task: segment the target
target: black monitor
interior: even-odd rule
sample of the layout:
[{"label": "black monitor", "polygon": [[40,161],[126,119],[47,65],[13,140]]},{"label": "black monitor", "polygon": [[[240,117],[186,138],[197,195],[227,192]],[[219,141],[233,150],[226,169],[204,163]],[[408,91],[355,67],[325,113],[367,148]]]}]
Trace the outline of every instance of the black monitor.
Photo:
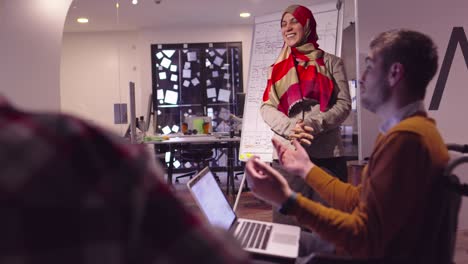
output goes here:
[{"label": "black monitor", "polygon": [[236,116],[241,117],[243,117],[244,108],[245,102],[245,98],[246,94],[242,92],[238,92],[240,93],[236,93],[236,103],[237,101],[236,110]]},{"label": "black monitor", "polygon": [[152,94],[149,94],[148,100],[147,103],[147,110],[146,115],[145,131],[148,131],[151,121],[151,116],[152,114],[154,119],[153,122],[155,122],[153,107],[153,99]]}]

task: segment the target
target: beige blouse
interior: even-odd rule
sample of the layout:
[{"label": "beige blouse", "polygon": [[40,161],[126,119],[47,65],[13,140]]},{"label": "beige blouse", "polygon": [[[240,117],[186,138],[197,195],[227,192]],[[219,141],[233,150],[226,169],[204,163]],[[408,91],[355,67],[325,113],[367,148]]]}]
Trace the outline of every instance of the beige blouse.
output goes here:
[{"label": "beige blouse", "polygon": [[[321,112],[319,104],[312,105],[308,102],[303,103],[307,109],[304,113],[304,123],[314,128],[314,139],[311,145],[305,147],[310,157],[319,158],[323,158],[338,157],[344,154],[343,146],[341,138],[340,125],[346,119],[350,112],[351,108],[351,101],[348,83],[344,66],[343,60],[331,54],[325,53],[324,60],[326,67],[330,72],[335,85],[329,108],[325,112]],[[275,132],[276,136],[286,143],[288,137],[298,120],[302,119],[302,112],[289,117],[277,110],[276,106],[267,103],[263,103],[260,109],[261,115],[266,124]]]}]

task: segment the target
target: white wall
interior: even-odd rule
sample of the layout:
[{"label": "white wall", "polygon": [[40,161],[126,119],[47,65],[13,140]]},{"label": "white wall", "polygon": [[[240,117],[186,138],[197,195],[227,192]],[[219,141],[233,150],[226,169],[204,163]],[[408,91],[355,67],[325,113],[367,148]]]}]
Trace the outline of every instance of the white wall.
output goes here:
[{"label": "white wall", "polygon": [[61,105],[63,111],[70,112],[86,119],[91,119],[99,124],[120,134],[124,133],[126,126],[113,124],[113,103],[128,103],[128,84],[130,80],[136,83],[136,116],[146,114],[147,100],[152,88],[151,65],[151,44],[214,42],[221,42],[242,41],[243,61],[244,87],[246,83],[249,63],[251,42],[253,26],[245,26],[201,28],[190,28],[163,30],[148,30],[129,32],[65,33],[62,50],[61,83]]},{"label": "white wall", "polygon": [[71,0],[0,0],[0,81],[0,92],[16,105],[24,108],[36,110],[60,110],[59,88],[60,70],[60,61],[63,27],[66,16]]},{"label": "white wall", "polygon": [[[380,32],[395,28],[407,28],[421,31],[432,37],[439,49],[439,65],[442,63],[453,27],[464,27],[465,33],[468,33],[468,20],[466,16],[468,12],[468,0],[449,0],[445,1],[433,0],[414,0],[410,1],[404,0],[383,1],[369,0],[357,0],[359,55],[361,70],[362,68],[362,59],[368,52],[368,45],[372,37]],[[446,142],[461,143],[468,143],[468,120],[465,116],[468,111],[467,101],[468,97],[468,69],[458,44],[454,60],[450,71],[439,109],[435,111],[429,111],[430,115],[435,118],[443,136]],[[360,157],[369,156],[377,133],[377,127],[380,121],[372,114],[366,111],[361,111],[360,127],[361,131],[359,141],[362,147]],[[468,202],[465,198],[459,222],[462,229],[468,229]],[[428,108],[434,90],[436,81],[439,76],[438,72],[434,79],[429,85],[425,102]],[[468,182],[468,169],[457,170],[464,182]]]},{"label": "white wall", "polygon": [[[92,33],[64,33],[62,52],[61,77],[61,107],[62,111],[71,113],[80,117],[97,123],[122,135],[128,125],[114,125],[114,103],[128,103],[129,94],[128,83],[131,81],[139,84],[139,65],[137,53],[137,32],[94,32]],[[137,89],[137,96],[141,91]],[[142,102],[137,102],[140,107]]]}]

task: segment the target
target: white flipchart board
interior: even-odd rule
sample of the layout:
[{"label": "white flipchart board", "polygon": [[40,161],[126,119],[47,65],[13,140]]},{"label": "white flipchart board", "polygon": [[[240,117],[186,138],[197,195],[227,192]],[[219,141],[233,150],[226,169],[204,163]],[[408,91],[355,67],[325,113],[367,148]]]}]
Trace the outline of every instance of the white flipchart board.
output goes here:
[{"label": "white flipchart board", "polygon": [[[273,147],[271,143],[271,139],[273,134],[269,126],[264,123],[259,111],[262,100],[263,93],[266,86],[268,69],[270,65],[274,63],[282,47],[283,43],[280,28],[280,20],[282,12],[277,13],[255,18],[255,24],[250,62],[248,83],[243,115],[242,135],[240,144],[239,159],[245,161],[253,155],[257,155],[264,161],[271,162],[273,157]],[[317,32],[319,36],[319,44],[320,48],[329,53],[338,55],[341,50],[342,12],[337,9],[337,4],[333,3],[323,4],[324,5],[307,6],[313,13],[317,23]]]}]

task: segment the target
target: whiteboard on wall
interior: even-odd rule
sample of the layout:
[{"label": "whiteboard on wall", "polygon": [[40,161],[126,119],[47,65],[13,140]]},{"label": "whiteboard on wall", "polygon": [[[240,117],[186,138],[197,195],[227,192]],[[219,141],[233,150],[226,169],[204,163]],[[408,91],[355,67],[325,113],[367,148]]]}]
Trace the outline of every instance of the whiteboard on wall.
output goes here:
[{"label": "whiteboard on wall", "polygon": [[[268,125],[264,123],[259,111],[262,101],[263,93],[266,86],[268,69],[270,65],[274,63],[283,45],[283,40],[281,35],[280,22],[282,12],[277,13],[255,18],[255,23],[253,35],[248,82],[243,115],[242,135],[240,144],[239,159],[245,161],[253,155],[259,156],[264,161],[271,162],[273,157],[273,148],[271,141],[273,133]],[[342,12],[338,10],[335,3],[312,6],[307,6],[313,13],[317,23],[317,33],[319,37],[318,43],[321,49],[332,54],[341,55],[337,51],[341,50]]]}]

